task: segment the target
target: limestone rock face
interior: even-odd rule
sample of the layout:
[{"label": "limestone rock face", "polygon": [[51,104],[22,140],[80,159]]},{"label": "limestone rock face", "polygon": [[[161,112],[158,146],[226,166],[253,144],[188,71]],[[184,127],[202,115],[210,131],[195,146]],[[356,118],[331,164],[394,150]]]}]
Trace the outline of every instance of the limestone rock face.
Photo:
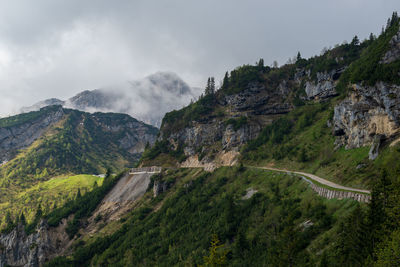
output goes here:
[{"label": "limestone rock face", "polygon": [[343,69],[333,70],[328,73],[329,72],[323,72],[325,73],[318,72],[317,75],[317,80],[315,81],[307,81],[305,87],[305,91],[308,99],[323,98],[325,98],[337,95],[335,88],[336,84],[335,85],[335,81],[339,78],[340,74],[344,71],[344,67]]},{"label": "limestone rock face", "polygon": [[277,90],[271,91],[267,91],[265,87],[261,84],[255,82],[248,85],[246,89],[237,94],[225,96],[222,104],[229,107],[231,112],[241,112],[245,111],[247,114],[262,115],[279,114],[283,114],[289,112],[293,108],[291,104],[285,101],[286,96],[290,89],[288,87],[286,81],[282,81],[278,86]]},{"label": "limestone rock face", "polygon": [[236,148],[250,140],[256,138],[257,134],[261,131],[261,127],[257,125],[248,125],[239,129],[235,131],[233,126],[228,124],[223,133],[222,140],[222,146],[223,150],[232,150],[232,148]]},{"label": "limestone rock face", "polygon": [[64,230],[66,226],[66,220],[61,224],[59,228],[50,229],[45,220],[41,220],[38,225],[36,231],[30,235],[26,235],[23,225],[19,225],[8,234],[0,234],[0,266],[14,266],[37,267],[42,265],[46,261],[56,256],[62,249],[66,243],[68,243],[68,237]]},{"label": "limestone rock face", "polygon": [[171,144],[177,144],[179,143],[184,145],[184,152],[186,156],[194,156],[201,148],[211,146],[216,144],[224,150],[224,151],[237,150],[239,146],[256,137],[261,129],[260,125],[253,123],[248,123],[236,130],[234,129],[232,125],[227,125],[222,121],[215,119],[208,123],[193,122],[193,126],[185,128],[182,130],[172,133],[170,136],[166,137]]},{"label": "limestone rock face", "polygon": [[59,121],[63,116],[64,112],[60,105],[59,108],[45,114],[45,116],[41,116],[26,123],[19,124],[15,126],[4,127],[0,127],[0,163],[9,160],[17,150],[25,148],[29,146],[46,131],[47,127]]},{"label": "limestone rock face", "polygon": [[385,54],[381,60],[380,63],[383,64],[388,64],[400,59],[400,30],[399,30],[396,35],[394,35],[390,41],[390,48]]},{"label": "limestone rock face", "polygon": [[374,160],[378,157],[379,153],[379,149],[382,137],[381,135],[376,135],[374,138],[374,139],[369,152],[369,158],[370,160]]},{"label": "limestone rock face", "polygon": [[155,143],[156,139],[156,134],[154,131],[150,131],[148,126],[143,123],[139,121],[131,121],[123,124],[116,122],[111,121],[103,122],[98,120],[96,123],[101,127],[103,131],[107,132],[118,133],[119,131],[123,131],[125,135],[122,135],[118,141],[120,148],[126,150],[132,154],[136,154],[140,155],[144,150],[147,143],[151,145]]},{"label": "limestone rock face", "polygon": [[373,144],[375,137],[380,136],[384,139],[393,138],[399,133],[400,119],[400,86],[386,84],[381,82],[373,86],[368,86],[354,85],[350,96],[344,100],[334,108],[333,127],[334,136],[337,136],[336,141],[336,146],[345,146],[346,149],[356,148]]},{"label": "limestone rock face", "polygon": [[[266,88],[265,84],[258,82],[251,82],[241,91],[235,94],[225,94],[216,96],[216,104],[220,110],[224,110],[224,116],[214,116],[216,115],[205,116],[195,121],[191,121],[190,125],[182,129],[174,129],[167,134],[163,131],[164,127],[168,128],[168,125],[162,125],[159,140],[168,140],[172,147],[176,149],[179,144],[183,145],[185,155],[189,157],[199,154],[215,154],[219,152],[225,153],[231,151],[237,152],[240,146],[252,139],[256,138],[258,134],[264,126],[272,122],[274,118],[278,115],[287,113],[293,109],[292,101],[289,101],[288,96],[294,83],[292,79],[287,80],[283,79],[274,87]],[[227,123],[228,119],[239,120],[244,117],[247,121],[238,127]],[[201,158],[202,163],[214,160],[207,157]]]}]

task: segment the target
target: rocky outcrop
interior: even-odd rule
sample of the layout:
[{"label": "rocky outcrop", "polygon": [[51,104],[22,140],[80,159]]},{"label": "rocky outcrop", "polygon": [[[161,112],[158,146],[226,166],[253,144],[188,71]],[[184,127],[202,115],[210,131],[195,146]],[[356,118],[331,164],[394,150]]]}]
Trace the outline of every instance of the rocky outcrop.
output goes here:
[{"label": "rocky outcrop", "polygon": [[389,43],[390,47],[388,51],[385,54],[379,63],[384,64],[388,64],[400,59],[400,29],[392,38]]},{"label": "rocky outcrop", "polygon": [[180,164],[180,167],[185,168],[203,168],[205,171],[212,172],[217,168],[221,166],[232,166],[236,164],[238,160],[240,153],[236,151],[230,151],[226,152],[222,151],[218,153],[217,153],[212,160],[207,157],[204,158],[206,159],[199,160],[199,157],[196,155],[188,157],[185,161]]},{"label": "rocky outcrop", "polygon": [[329,72],[317,72],[317,81],[307,81],[305,85],[305,91],[308,99],[318,99],[331,97],[337,95],[335,88],[336,84],[336,81],[344,70],[344,68],[336,70],[333,70]]},{"label": "rocky outcrop", "polygon": [[262,115],[283,114],[289,112],[293,108],[290,102],[285,101],[289,89],[286,81],[282,81],[278,86],[277,90],[267,90],[264,85],[259,83],[255,82],[249,84],[246,89],[237,94],[230,95],[226,95],[221,103],[225,106],[227,106],[232,113],[245,112],[249,115]]},{"label": "rocky outcrop", "polygon": [[185,156],[192,156],[199,152],[202,148],[209,147],[216,144],[224,150],[224,151],[237,150],[239,146],[256,137],[261,129],[261,126],[255,123],[250,122],[235,130],[232,125],[228,125],[223,121],[215,119],[207,123],[193,122],[193,126],[185,128],[184,129],[173,133],[166,138],[176,147],[180,144],[183,144]]},{"label": "rocky outcrop", "polygon": [[227,151],[236,148],[250,140],[255,138],[260,131],[261,129],[262,128],[258,125],[247,125],[236,130],[234,129],[233,125],[227,125],[224,130],[222,136],[222,148]]},{"label": "rocky outcrop", "polygon": [[5,234],[0,234],[0,266],[20,266],[33,267],[40,266],[45,262],[54,257],[63,250],[65,246],[69,241],[68,237],[64,230],[67,224],[65,219],[58,228],[49,228],[45,220],[41,220],[37,227],[36,231],[30,235],[26,235],[23,225],[19,224],[16,228],[9,233]]},{"label": "rocky outcrop", "polygon": [[[118,134],[119,132],[123,132],[118,141],[120,148],[127,151],[132,154],[141,154],[144,150],[147,143],[150,145],[155,144],[157,131],[155,128],[150,127],[142,122],[132,119],[123,123],[118,121],[106,120],[101,120],[101,118],[94,121],[100,126],[104,132],[110,132],[114,134]],[[96,117],[97,114],[93,114],[92,116]]]},{"label": "rocky outcrop", "polygon": [[374,141],[375,137],[379,135],[383,139],[390,139],[395,137],[399,134],[400,118],[400,86],[386,84],[381,82],[373,86],[368,86],[354,85],[349,97],[344,100],[334,108],[333,127],[333,131],[336,138],[335,144],[338,146],[344,146],[348,149],[371,145]]},{"label": "rocky outcrop", "polygon": [[154,181],[153,190],[154,197],[156,197],[162,193],[167,191],[169,184],[165,181]]},{"label": "rocky outcrop", "polygon": [[[167,125],[163,125],[160,134],[160,140],[168,140],[175,150],[180,144],[184,149],[185,155],[189,157],[198,154],[207,154],[211,149],[217,152],[238,151],[240,146],[255,138],[263,127],[272,122],[276,115],[285,114],[292,110],[293,106],[288,97],[293,81],[282,80],[275,88],[267,88],[266,85],[260,82],[251,82],[241,91],[235,94],[216,94],[216,108],[224,111],[224,116],[217,116],[213,115],[201,117],[195,121],[191,121],[189,125],[182,129],[173,128],[166,136],[163,128],[172,128]],[[236,124],[234,123],[244,119],[241,123]]]},{"label": "rocky outcrop", "polygon": [[369,153],[369,158],[370,160],[374,160],[378,157],[379,153],[379,148],[382,140],[382,136],[380,135],[375,135],[374,139],[371,146]]},{"label": "rocky outcrop", "polygon": [[64,111],[61,106],[50,109],[49,108],[49,112],[43,112],[42,115],[27,121],[13,125],[2,127],[0,127],[0,163],[8,160],[13,157],[17,150],[25,148],[29,146],[45,132],[49,126],[61,120],[64,115]]}]

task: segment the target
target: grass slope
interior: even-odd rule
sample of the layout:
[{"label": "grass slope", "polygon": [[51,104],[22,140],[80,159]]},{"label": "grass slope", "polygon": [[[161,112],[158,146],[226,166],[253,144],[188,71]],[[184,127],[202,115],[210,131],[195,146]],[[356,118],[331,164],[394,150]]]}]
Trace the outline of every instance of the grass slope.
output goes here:
[{"label": "grass slope", "polygon": [[39,205],[41,205],[42,210],[46,214],[56,207],[60,207],[69,200],[74,199],[77,195],[79,189],[82,195],[92,190],[94,184],[101,185],[104,179],[94,175],[80,174],[82,175],[64,176],[55,177],[47,181],[40,182],[26,189],[21,189],[13,194],[8,195],[8,199],[3,201],[0,205],[0,214],[2,214],[3,221],[2,222],[5,227],[5,215],[8,211],[13,217],[19,216],[23,212],[28,222],[32,221]]}]

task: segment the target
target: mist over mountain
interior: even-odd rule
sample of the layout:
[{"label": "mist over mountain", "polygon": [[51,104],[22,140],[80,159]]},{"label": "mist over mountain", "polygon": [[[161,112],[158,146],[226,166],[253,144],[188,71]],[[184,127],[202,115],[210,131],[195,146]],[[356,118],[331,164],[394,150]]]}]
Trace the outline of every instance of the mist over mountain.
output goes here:
[{"label": "mist over mountain", "polygon": [[55,105],[59,105],[88,112],[115,112],[128,114],[135,118],[155,126],[160,126],[163,115],[172,110],[181,108],[186,105],[200,93],[200,89],[192,88],[180,78],[177,74],[170,72],[158,72],[140,80],[130,81],[93,90],[86,90],[64,101],[59,99],[53,98],[38,102],[31,106],[21,108],[21,113],[38,110],[44,106]]}]

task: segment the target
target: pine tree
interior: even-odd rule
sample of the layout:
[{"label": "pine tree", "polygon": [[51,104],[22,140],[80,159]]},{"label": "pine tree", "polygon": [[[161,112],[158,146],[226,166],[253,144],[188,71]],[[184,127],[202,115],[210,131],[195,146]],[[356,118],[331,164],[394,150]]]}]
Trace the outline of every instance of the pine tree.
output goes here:
[{"label": "pine tree", "polygon": [[370,33],[369,40],[370,42],[371,40],[371,42],[375,40],[375,37],[373,33]]},{"label": "pine tree", "polygon": [[209,77],[207,81],[207,85],[205,89],[205,92],[204,92],[206,96],[209,95],[211,95],[215,93],[215,81],[214,77]]},{"label": "pine tree", "polygon": [[215,81],[214,77],[211,77],[210,80],[210,94],[214,94],[215,92]]},{"label": "pine tree", "polygon": [[22,212],[20,216],[19,221],[22,225],[26,225],[26,219],[23,212]]},{"label": "pine tree", "polygon": [[360,42],[358,36],[357,35],[353,37],[355,38],[352,39],[351,45],[355,46],[360,44]]},{"label": "pine tree", "polygon": [[13,224],[13,219],[12,221],[11,215],[9,211],[7,211],[5,218],[5,222],[7,226],[7,227],[12,224]]},{"label": "pine tree", "polygon": [[392,24],[391,18],[388,18],[386,26],[386,30],[388,30]]},{"label": "pine tree", "polygon": [[[109,168],[108,167],[106,173],[105,178],[109,178],[111,175],[111,169]],[[148,143],[149,147],[150,147],[149,143],[148,142],[146,145],[146,147]]]},{"label": "pine tree", "polygon": [[222,88],[224,89],[228,88],[229,84],[229,79],[228,72],[226,72],[223,80]]},{"label": "pine tree", "polygon": [[265,59],[261,58],[260,59],[257,65],[258,65],[258,67],[262,69],[263,67],[264,69],[264,60]]},{"label": "pine tree", "polygon": [[398,22],[399,18],[397,13],[396,11],[392,13],[391,23],[391,27],[392,26],[396,23]]},{"label": "pine tree", "polygon": [[76,199],[77,198],[78,199],[82,197],[81,193],[80,188],[78,188],[77,195]]},{"label": "pine tree", "polygon": [[298,61],[302,59],[300,52],[299,50],[296,57],[296,61]]},{"label": "pine tree", "polygon": [[43,214],[41,206],[41,204],[39,204],[35,215],[34,221],[37,222],[38,222],[40,218],[41,218]]},{"label": "pine tree", "polygon": [[209,256],[204,256],[205,266],[225,266],[226,264],[226,256],[227,252],[222,250],[223,245],[221,245],[217,235],[214,234],[212,237],[211,245],[209,249]]},{"label": "pine tree", "polygon": [[209,77],[207,81],[207,83],[204,93],[205,95],[209,95],[210,94],[211,82],[211,78]]}]

